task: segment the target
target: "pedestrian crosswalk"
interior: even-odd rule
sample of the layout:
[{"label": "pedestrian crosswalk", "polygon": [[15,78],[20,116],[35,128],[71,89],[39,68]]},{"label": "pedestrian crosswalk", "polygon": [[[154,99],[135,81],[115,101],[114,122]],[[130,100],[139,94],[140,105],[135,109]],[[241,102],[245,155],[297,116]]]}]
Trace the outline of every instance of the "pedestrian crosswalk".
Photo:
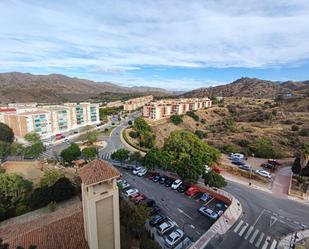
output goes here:
[{"label": "pedestrian crosswalk", "polygon": [[40,154],[39,159],[43,159],[45,158],[55,160],[57,160],[55,153],[54,154],[53,150],[48,150],[44,151],[44,152]]},{"label": "pedestrian crosswalk", "polygon": [[258,229],[253,226],[242,220],[241,219],[235,227],[233,231],[235,233],[239,236],[243,238],[244,240],[248,241],[251,245],[261,249],[275,249],[278,243],[277,241]]},{"label": "pedestrian crosswalk", "polygon": [[111,158],[111,154],[113,153],[106,153],[102,155],[101,158],[107,160],[109,160]]}]

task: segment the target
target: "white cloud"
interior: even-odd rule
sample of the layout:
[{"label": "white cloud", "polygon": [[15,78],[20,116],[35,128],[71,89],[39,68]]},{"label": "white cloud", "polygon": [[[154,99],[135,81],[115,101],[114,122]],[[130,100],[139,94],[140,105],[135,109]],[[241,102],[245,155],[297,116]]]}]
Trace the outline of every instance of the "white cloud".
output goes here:
[{"label": "white cloud", "polygon": [[151,66],[171,66],[191,68],[206,67],[247,67],[251,68],[277,66],[309,59],[309,2],[305,0],[254,0],[250,1],[236,0],[232,3],[228,0],[214,0],[196,1],[176,0],[140,1],[136,0],[118,1],[107,0],[103,1],[75,1],[71,0],[63,1],[33,1],[12,0],[0,2],[2,13],[0,17],[0,67],[4,70],[17,70],[21,68],[84,68],[91,72],[114,74],[134,70],[146,65]]}]

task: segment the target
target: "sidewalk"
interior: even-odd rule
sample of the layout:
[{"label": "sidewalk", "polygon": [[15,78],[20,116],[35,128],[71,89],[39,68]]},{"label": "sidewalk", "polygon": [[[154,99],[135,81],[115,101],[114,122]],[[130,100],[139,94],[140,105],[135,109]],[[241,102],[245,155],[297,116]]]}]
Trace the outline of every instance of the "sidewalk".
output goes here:
[{"label": "sidewalk", "polygon": [[300,230],[302,231],[298,231],[295,233],[288,234],[287,236],[280,240],[280,241],[277,248],[280,249],[288,249],[293,248],[292,245],[298,243],[304,239],[306,238],[309,239],[309,230]]}]

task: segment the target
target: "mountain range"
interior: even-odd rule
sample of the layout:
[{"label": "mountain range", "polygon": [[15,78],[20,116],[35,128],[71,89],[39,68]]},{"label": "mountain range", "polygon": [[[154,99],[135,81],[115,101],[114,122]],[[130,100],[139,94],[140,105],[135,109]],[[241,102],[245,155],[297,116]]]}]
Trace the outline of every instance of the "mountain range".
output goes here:
[{"label": "mountain range", "polygon": [[263,80],[255,78],[241,78],[229,84],[205,88],[200,88],[180,95],[174,92],[171,92],[161,88],[145,87],[141,86],[137,87],[126,87],[107,82],[97,82],[89,80],[69,77],[64,75],[57,74],[43,75],[35,75],[27,73],[12,72],[10,73],[0,73],[0,103],[15,102],[32,102],[53,103],[69,101],[89,101],[93,100],[98,101],[102,100],[102,96],[110,93],[115,94],[135,94],[142,95],[151,94],[155,96],[164,97],[174,95],[185,97],[204,97],[221,96],[225,97],[230,96],[253,97],[258,98],[274,98],[282,94],[309,95],[309,81],[298,82],[294,81],[279,82]]},{"label": "mountain range", "polygon": [[7,102],[43,102],[50,103],[68,101],[82,101],[95,98],[103,93],[125,93],[152,94],[156,96],[164,96],[172,94],[165,89],[139,86],[137,87],[125,87],[107,82],[96,82],[84,79],[74,78],[59,74],[41,75],[35,75],[27,73],[11,72],[13,73],[0,73],[0,102],[4,103]]},{"label": "mountain range", "polygon": [[280,95],[292,94],[295,95],[309,95],[309,81],[304,81],[300,82],[292,81],[279,82],[273,81],[263,80],[255,78],[249,78],[245,77],[237,80],[231,83],[225,85],[221,85],[213,87],[203,88],[196,89],[192,91],[184,93],[182,96],[185,97],[208,97],[217,96],[228,97],[235,96],[242,97],[265,98],[275,98]]}]

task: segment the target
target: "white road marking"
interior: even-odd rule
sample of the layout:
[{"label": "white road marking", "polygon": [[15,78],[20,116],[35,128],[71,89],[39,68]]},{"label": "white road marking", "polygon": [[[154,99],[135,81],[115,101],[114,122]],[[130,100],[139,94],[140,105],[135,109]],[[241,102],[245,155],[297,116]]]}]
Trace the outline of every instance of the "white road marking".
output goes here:
[{"label": "white road marking", "polygon": [[247,228],[249,224],[247,223],[246,223],[238,234],[240,236],[242,236]]},{"label": "white road marking", "polygon": [[237,233],[237,232],[243,223],[245,221],[241,220],[238,224],[234,230],[235,233]]},{"label": "white road marking", "polygon": [[270,240],[270,236],[267,236],[267,237],[263,245],[262,249],[266,249],[268,246]]},{"label": "white road marking", "polygon": [[266,210],[264,208],[259,215],[256,220],[253,224],[253,226],[255,226],[260,218]]},{"label": "white road marking", "polygon": [[192,220],[192,217],[184,212],[182,209],[178,208],[177,209],[177,210],[188,218]]},{"label": "white road marking", "polygon": [[250,227],[245,236],[245,240],[247,240],[254,228],[255,227],[251,226]]},{"label": "white road marking", "polygon": [[269,249],[275,249],[277,244],[277,241],[275,240],[274,239]]},{"label": "white road marking", "polygon": [[255,247],[257,247],[257,249],[260,245],[262,241],[265,234],[262,232],[256,244],[255,243]]},{"label": "white road marking", "polygon": [[190,227],[193,229],[195,229],[195,226],[191,224]]},{"label": "white road marking", "polygon": [[259,232],[259,231],[257,228],[254,233],[249,242],[250,244],[254,244],[253,243],[256,237]]}]

